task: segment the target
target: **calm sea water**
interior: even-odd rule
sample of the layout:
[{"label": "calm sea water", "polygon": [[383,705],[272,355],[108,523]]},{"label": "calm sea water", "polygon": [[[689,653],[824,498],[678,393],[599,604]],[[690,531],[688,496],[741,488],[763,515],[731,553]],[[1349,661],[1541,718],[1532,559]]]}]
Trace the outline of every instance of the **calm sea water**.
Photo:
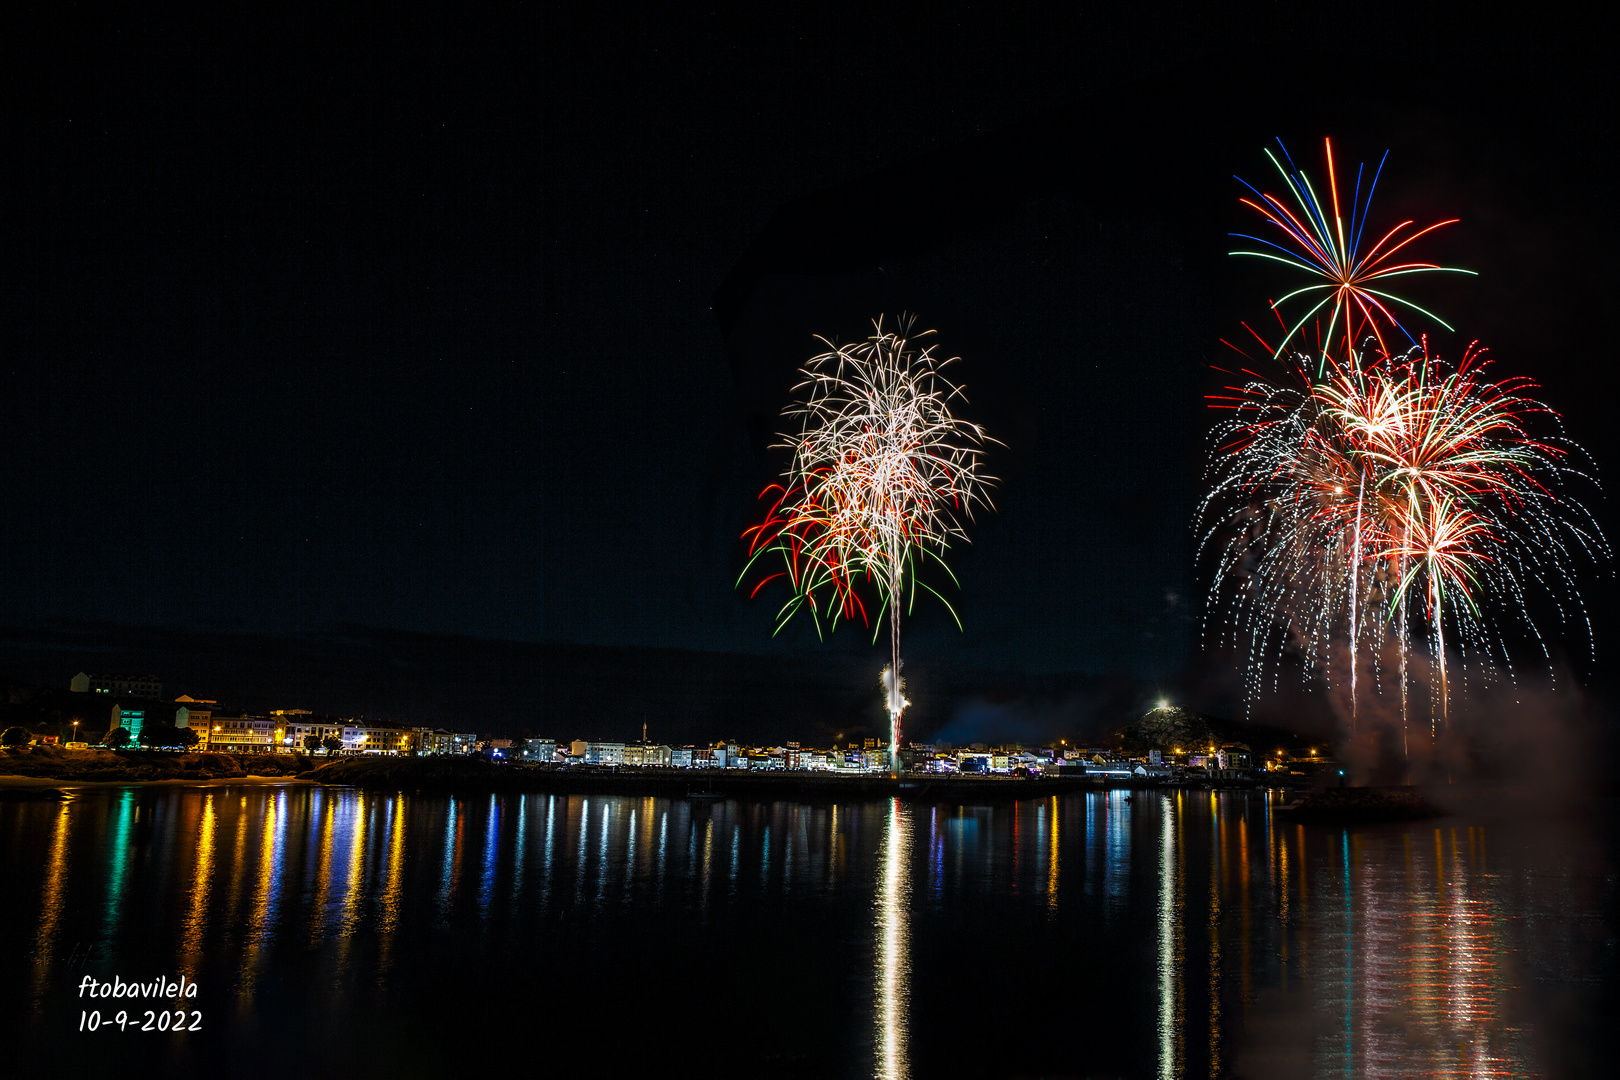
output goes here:
[{"label": "calm sea water", "polygon": [[[1602,1037],[1615,1001],[1614,865],[1604,807],[1551,823],[1500,815],[1357,830],[1280,824],[1267,793],[1096,793],[992,805],[719,803],[629,797],[391,795],[286,787],[106,789],[57,803],[0,803],[0,1005],[17,1049],[49,1073],[108,1076],[456,1076],[514,1064],[530,1075],[971,1076],[1511,1076],[1603,1074],[1608,1059]],[[80,999],[84,976],[108,980],[184,976],[198,985],[199,1031],[138,1031],[152,1002]],[[89,1009],[100,1009],[101,1029],[81,1032]]]}]

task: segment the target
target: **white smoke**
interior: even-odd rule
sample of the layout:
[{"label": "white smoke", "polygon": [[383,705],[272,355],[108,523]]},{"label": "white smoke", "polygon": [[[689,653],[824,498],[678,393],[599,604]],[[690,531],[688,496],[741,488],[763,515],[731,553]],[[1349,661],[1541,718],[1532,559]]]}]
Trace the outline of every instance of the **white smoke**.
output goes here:
[{"label": "white smoke", "polygon": [[905,683],[903,678],[896,678],[893,665],[884,667],[880,682],[885,694],[887,709],[892,716],[900,713],[911,704],[904,696]]}]

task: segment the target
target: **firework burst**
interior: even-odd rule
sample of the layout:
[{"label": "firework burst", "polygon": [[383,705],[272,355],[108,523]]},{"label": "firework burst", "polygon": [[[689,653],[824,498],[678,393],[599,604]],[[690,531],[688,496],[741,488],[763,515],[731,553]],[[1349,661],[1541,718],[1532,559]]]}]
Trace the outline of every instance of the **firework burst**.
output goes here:
[{"label": "firework burst", "polygon": [[[1583,624],[1589,648],[1592,634],[1575,586],[1574,565],[1608,557],[1607,545],[1591,514],[1564,493],[1569,481],[1590,479],[1576,465],[1585,455],[1561,434],[1557,415],[1533,398],[1534,384],[1524,379],[1491,380],[1483,352],[1470,346],[1456,362],[1442,361],[1402,324],[1396,310],[1444,321],[1391,289],[1393,279],[1454,270],[1412,258],[1409,245],[1453,220],[1418,229],[1409,219],[1379,233],[1367,223],[1383,160],[1362,193],[1366,168],[1358,168],[1345,216],[1331,142],[1326,140],[1326,200],[1278,141],[1281,159],[1267,151],[1288,192],[1283,199],[1244,185],[1254,197],[1241,199],[1270,225],[1264,237],[1234,233],[1259,247],[1231,253],[1281,263],[1314,279],[1271,303],[1282,333],[1275,347],[1246,325],[1280,369],[1269,377],[1249,367],[1212,404],[1231,413],[1213,432],[1209,492],[1199,509],[1202,555],[1216,564],[1208,611],[1231,613],[1226,625],[1235,645],[1247,638],[1250,700],[1263,689],[1268,662],[1286,648],[1302,657],[1305,671],[1347,681],[1354,731],[1363,653],[1369,653],[1376,687],[1389,644],[1395,647],[1403,722],[1407,712],[1408,659],[1416,642],[1426,642],[1434,672],[1431,715],[1444,723],[1448,706],[1448,651],[1498,661],[1511,673],[1507,630],[1528,631],[1551,662],[1531,604],[1534,597],[1550,599],[1561,622]],[[1412,343],[1404,352],[1390,348],[1392,331]]]},{"label": "firework burst", "polygon": [[1381,352],[1390,350],[1384,334],[1396,329],[1414,346],[1418,342],[1399,321],[1395,307],[1422,314],[1450,330],[1443,320],[1390,290],[1394,279],[1422,273],[1474,273],[1411,259],[1404,249],[1422,237],[1458,220],[1452,219],[1418,229],[1412,220],[1401,222],[1368,244],[1367,215],[1387,154],[1381,159],[1362,199],[1365,165],[1358,165],[1347,218],[1343,215],[1331,140],[1324,140],[1329,198],[1324,203],[1304,171],[1296,167],[1280,139],[1276,142],[1282,158],[1265,151],[1289,192],[1287,199],[1268,194],[1236,177],[1255,197],[1239,200],[1260,213],[1271,227],[1264,237],[1231,233],[1264,249],[1233,251],[1233,255],[1259,258],[1284,264],[1315,279],[1272,302],[1273,311],[1298,300],[1306,309],[1285,334],[1272,354],[1279,357],[1312,320],[1327,323],[1323,343],[1344,347],[1344,356],[1354,352],[1364,336],[1374,336]]},{"label": "firework burst", "polygon": [[[851,618],[879,628],[887,613],[893,662],[885,679],[885,704],[891,716],[891,762],[897,764],[904,699],[899,678],[901,611],[913,609],[918,586],[950,604],[917,575],[919,561],[932,560],[950,574],[943,557],[953,540],[964,540],[975,507],[989,507],[987,489],[995,481],[980,471],[987,438],[980,427],[953,416],[952,408],[967,399],[944,371],[956,358],[938,359],[930,332],[912,333],[913,321],[903,317],[894,333],[875,320],[871,337],[843,347],[820,338],[829,348],[802,367],[803,381],[793,389],[798,401],[783,412],[798,421],[798,432],[781,436],[793,458],[782,483],[769,486],[760,497],[769,504],[764,520],[744,533],[750,549],[744,579],[764,555],[780,556],[782,569],[759,580],[754,596],[771,581],[784,578],[792,593],[778,613],[777,631],[797,613],[808,610],[820,634]],[[875,597],[875,612],[862,594]]]},{"label": "firework burst", "polygon": [[1554,597],[1560,619],[1586,621],[1570,567],[1581,557],[1607,557],[1607,548],[1598,526],[1579,503],[1559,493],[1566,481],[1584,475],[1571,465],[1581,451],[1558,433],[1538,439],[1531,424],[1557,429],[1557,415],[1528,395],[1535,387],[1526,379],[1491,381],[1481,351],[1470,349],[1453,365],[1420,348],[1398,356],[1292,355],[1285,379],[1254,376],[1216,401],[1234,414],[1216,429],[1210,491],[1200,509],[1205,544],[1217,563],[1210,610],[1233,609],[1232,631],[1249,637],[1251,694],[1260,691],[1266,659],[1280,639],[1294,646],[1310,669],[1329,671],[1333,655],[1347,657],[1353,725],[1361,651],[1370,648],[1375,661],[1388,634],[1399,647],[1403,711],[1409,639],[1425,635],[1438,673],[1437,704],[1442,723],[1447,713],[1447,641],[1510,664],[1498,611],[1542,640],[1527,600],[1534,594]]}]

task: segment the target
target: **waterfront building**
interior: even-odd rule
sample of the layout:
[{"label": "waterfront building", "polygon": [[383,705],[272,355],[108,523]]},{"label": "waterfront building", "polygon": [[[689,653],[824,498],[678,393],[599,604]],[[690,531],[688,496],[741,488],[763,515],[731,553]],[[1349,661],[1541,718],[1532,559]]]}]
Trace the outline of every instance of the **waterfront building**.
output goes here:
[{"label": "waterfront building", "polygon": [[306,710],[279,710],[271,714],[284,721],[282,728],[282,745],[297,751],[305,750],[305,737],[312,736],[323,741],[330,736],[342,739],[345,721],[336,717],[316,715]]},{"label": "waterfront building", "polygon": [[417,748],[417,732],[401,726],[376,722],[369,724],[359,724],[349,720],[343,727],[340,737],[344,744],[344,750],[348,752],[374,754],[383,753],[398,754]]},{"label": "waterfront building", "polygon": [[174,726],[178,728],[194,728],[200,737],[200,745],[206,743],[214,712],[218,703],[212,700],[191,698],[188,694],[175,699]]},{"label": "waterfront building", "polygon": [[557,742],[553,739],[530,738],[524,740],[521,755],[526,761],[553,762],[556,756]]},{"label": "waterfront building", "polygon": [[162,682],[154,675],[124,675],[92,674],[81,671],[70,679],[70,692],[105,694],[116,697],[127,697],[162,700]]},{"label": "waterfront building", "polygon": [[669,767],[673,757],[673,751],[669,746],[650,744],[629,744],[624,747],[621,758],[622,764],[655,767]]},{"label": "waterfront building", "polygon": [[623,763],[626,744],[615,742],[586,742],[584,749],[584,762],[588,765],[619,765]]},{"label": "waterfront building", "polygon": [[689,768],[693,767],[694,748],[688,747],[671,749],[670,766],[677,768]]},{"label": "waterfront building", "polygon": [[128,702],[116,702],[111,706],[109,732],[121,727],[129,731],[132,746],[136,743],[144,726],[146,707],[134,705]]},{"label": "waterfront building", "polygon": [[804,749],[790,743],[786,751],[784,764],[787,769],[794,770],[824,770],[828,767],[827,752],[811,749]]},{"label": "waterfront building", "polygon": [[208,730],[207,748],[220,751],[268,751],[275,746],[277,725],[275,720],[267,716],[242,715],[238,716],[214,716]]},{"label": "waterfront building", "polygon": [[411,730],[413,734],[416,747],[424,753],[437,755],[450,754],[468,754],[473,752],[478,741],[476,735],[471,733],[455,733],[443,728],[416,727]]}]

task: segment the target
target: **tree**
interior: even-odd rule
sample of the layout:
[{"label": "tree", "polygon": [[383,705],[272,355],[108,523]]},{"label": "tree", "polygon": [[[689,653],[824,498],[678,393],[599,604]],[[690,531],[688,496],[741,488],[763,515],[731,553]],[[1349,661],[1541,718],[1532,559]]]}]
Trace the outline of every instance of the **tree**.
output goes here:
[{"label": "tree", "polygon": [[321,745],[330,753],[334,753],[343,749],[343,743],[338,737],[329,735],[322,740]]},{"label": "tree", "polygon": [[27,729],[21,726],[12,726],[5,729],[0,735],[0,744],[7,746],[23,746],[29,744],[32,740],[33,736]]},{"label": "tree", "polygon": [[125,748],[131,740],[130,732],[122,726],[109,731],[102,740],[102,744],[114,749]]},{"label": "tree", "polygon": [[177,729],[179,744],[185,748],[190,749],[195,747],[200,741],[200,737],[195,730],[188,726]]},{"label": "tree", "polygon": [[156,722],[150,722],[143,725],[139,738],[140,745],[150,748],[173,747],[179,745],[179,738],[178,731],[173,725]]},{"label": "tree", "polygon": [[303,737],[302,742],[303,747],[308,751],[313,752],[319,750],[322,745],[322,740],[320,736],[313,734],[308,734]]}]

